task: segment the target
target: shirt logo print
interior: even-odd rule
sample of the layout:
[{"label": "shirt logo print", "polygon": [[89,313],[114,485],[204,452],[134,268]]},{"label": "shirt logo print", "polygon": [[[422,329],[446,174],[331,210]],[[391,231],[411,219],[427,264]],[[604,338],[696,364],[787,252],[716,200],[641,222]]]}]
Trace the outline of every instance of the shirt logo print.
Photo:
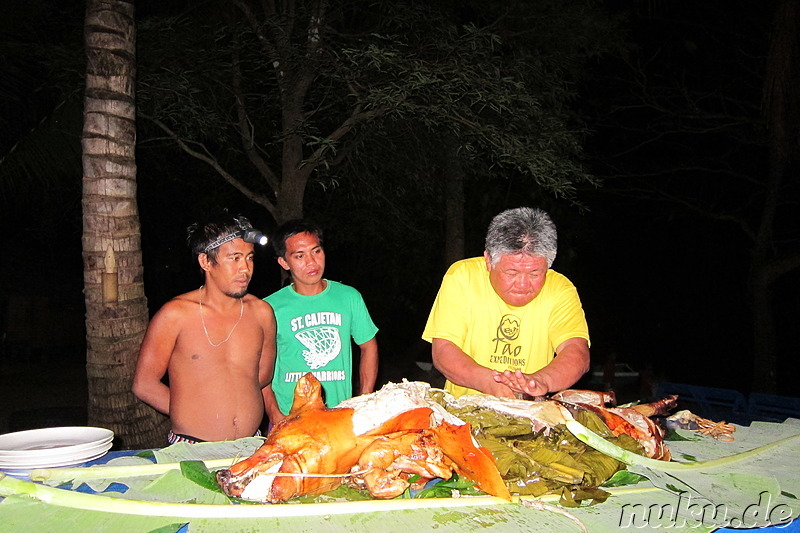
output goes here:
[{"label": "shirt logo print", "polygon": [[313,370],[323,367],[338,356],[341,351],[342,344],[338,328],[327,326],[320,326],[306,329],[295,333],[295,337],[307,348],[302,353],[304,359],[309,368]]}]

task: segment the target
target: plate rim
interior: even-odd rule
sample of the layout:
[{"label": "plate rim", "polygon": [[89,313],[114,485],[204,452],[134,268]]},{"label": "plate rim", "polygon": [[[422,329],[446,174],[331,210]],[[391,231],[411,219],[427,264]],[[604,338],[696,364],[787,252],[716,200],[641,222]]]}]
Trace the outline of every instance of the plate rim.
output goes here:
[{"label": "plate rim", "polygon": [[36,454],[34,455],[0,456],[0,468],[4,465],[32,462],[51,461],[61,460],[65,458],[78,457],[103,449],[110,449],[113,445],[112,441],[97,443],[97,444],[77,450],[61,448],[59,453]]},{"label": "plate rim", "polygon": [[[60,427],[39,428],[8,433],[0,435],[0,457],[8,457],[12,455],[29,456],[46,455],[54,452],[58,453],[70,451],[76,451],[97,445],[106,441],[111,442],[114,436],[114,432],[106,428],[91,426],[64,426]],[[59,441],[58,433],[65,434],[70,432],[77,433],[83,432],[87,433],[86,437],[81,441],[49,448],[23,449],[18,449],[19,445],[24,445],[26,439],[33,444],[41,443],[46,445],[49,434],[54,443]],[[8,440],[10,444],[3,443]],[[17,446],[13,448],[7,446]],[[62,439],[67,438],[65,435]]]},{"label": "plate rim", "polygon": [[51,468],[71,466],[83,463],[97,459],[107,454],[111,447],[110,443],[107,448],[103,447],[85,456],[77,456],[54,461],[22,463],[6,466],[0,465],[0,470],[13,471],[22,471],[43,468]]},{"label": "plate rim", "polygon": [[50,448],[44,448],[24,450],[4,451],[0,451],[0,462],[5,458],[23,458],[32,456],[47,455],[59,455],[68,452],[75,452],[84,450],[109,443],[113,441],[113,436],[94,442],[82,444],[58,446]]}]

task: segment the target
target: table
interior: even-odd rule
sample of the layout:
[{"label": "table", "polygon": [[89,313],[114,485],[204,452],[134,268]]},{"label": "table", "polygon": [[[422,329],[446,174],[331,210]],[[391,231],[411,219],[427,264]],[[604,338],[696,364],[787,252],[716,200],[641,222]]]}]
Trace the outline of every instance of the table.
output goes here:
[{"label": "table", "polygon": [[[701,521],[687,522],[680,514],[673,517],[667,512],[672,508],[680,508],[682,502],[678,496],[652,486],[644,486],[631,489],[612,489],[613,496],[607,502],[595,506],[568,510],[568,515],[528,507],[518,502],[508,503],[493,497],[432,500],[405,500],[291,505],[221,506],[240,515],[226,518],[211,517],[161,516],[158,511],[142,516],[93,511],[74,512],[17,496],[9,496],[0,503],[0,531],[39,530],[69,532],[91,532],[152,531],[176,532],[295,531],[358,532],[434,530],[438,532],[535,531],[564,532],[581,531],[576,519],[593,533],[628,529],[660,531],[664,529],[702,531],[742,531]],[[800,421],[789,421],[783,424],[757,425],[738,428],[735,443],[681,442],[669,443],[675,460],[684,460],[692,454],[705,461],[709,449],[717,451],[716,456],[728,456],[788,436],[792,443],[759,460],[758,468],[778,480],[782,494],[800,495],[800,470],[797,459],[800,455],[800,440],[792,437],[800,434]],[[781,505],[787,506],[793,518],[800,514],[800,500],[791,498],[778,502],[764,502],[755,498],[751,507],[754,512],[771,513]],[[181,445],[201,456],[215,450],[226,443],[209,443],[202,445]],[[758,532],[800,531],[800,520],[790,523],[761,528]],[[133,452],[111,452],[96,463],[135,454]],[[262,517],[243,516],[254,512],[268,513]],[[736,482],[737,470],[731,469],[731,483]],[[542,498],[546,504],[555,504],[555,498]],[[222,458],[236,455],[222,451]],[[660,522],[652,513],[661,511]],[[92,492],[83,486],[79,491]],[[171,448],[155,453],[167,453]]]}]

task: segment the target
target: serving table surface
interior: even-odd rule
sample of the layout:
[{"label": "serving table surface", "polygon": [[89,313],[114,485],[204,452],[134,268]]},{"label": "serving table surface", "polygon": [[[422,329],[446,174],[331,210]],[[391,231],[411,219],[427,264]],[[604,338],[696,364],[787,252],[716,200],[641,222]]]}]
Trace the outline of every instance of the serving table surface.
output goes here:
[{"label": "serving table surface", "polygon": [[[579,508],[559,508],[557,497],[546,496],[537,501],[527,498],[507,502],[495,497],[478,497],[300,504],[213,506],[226,508],[227,516],[192,518],[155,510],[144,516],[102,511],[77,510],[43,502],[21,495],[8,495],[0,501],[0,531],[109,532],[143,531],[174,532],[258,532],[262,531],[391,532],[427,531],[446,532],[494,531],[603,532],[630,529],[640,531],[684,530],[691,531],[741,531],[761,518],[759,532],[800,532],[800,452],[800,420],[790,419],[780,424],[755,422],[748,427],[737,426],[734,442],[723,442],[685,432],[688,440],[668,442],[674,460],[708,460],[731,456],[778,441],[786,442],[746,463],[738,463],[709,484],[729,483],[724,487],[715,487],[715,494],[725,494],[725,490],[738,491],[738,498],[749,497],[747,482],[755,472],[776,487],[769,493],[753,491],[751,504],[736,512],[709,518],[707,510],[725,510],[726,502],[719,499],[711,505],[693,504],[677,489],[673,492],[646,481],[632,487],[609,489],[612,495],[605,503]],[[189,451],[192,459],[232,457],[219,448],[226,443],[208,443],[199,445],[179,444],[157,452]],[[113,451],[85,466],[129,459],[136,451]],[[95,492],[85,484],[63,488],[89,494]],[[117,482],[105,490],[125,492],[128,487]],[[28,481],[25,472],[12,472],[15,478]],[[254,450],[260,440],[250,439]],[[196,505],[201,511],[208,506]]]}]

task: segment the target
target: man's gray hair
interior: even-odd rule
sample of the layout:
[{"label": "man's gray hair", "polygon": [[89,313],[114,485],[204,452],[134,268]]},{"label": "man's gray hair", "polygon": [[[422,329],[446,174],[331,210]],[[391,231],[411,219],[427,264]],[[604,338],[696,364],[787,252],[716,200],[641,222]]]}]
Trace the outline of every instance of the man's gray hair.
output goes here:
[{"label": "man's gray hair", "polygon": [[504,211],[494,217],[488,228],[485,244],[485,250],[489,255],[492,266],[496,265],[502,255],[513,254],[523,254],[531,256],[540,256],[546,258],[549,269],[555,260],[557,249],[557,232],[554,224],[547,213],[543,210],[526,207],[521,207]]}]

